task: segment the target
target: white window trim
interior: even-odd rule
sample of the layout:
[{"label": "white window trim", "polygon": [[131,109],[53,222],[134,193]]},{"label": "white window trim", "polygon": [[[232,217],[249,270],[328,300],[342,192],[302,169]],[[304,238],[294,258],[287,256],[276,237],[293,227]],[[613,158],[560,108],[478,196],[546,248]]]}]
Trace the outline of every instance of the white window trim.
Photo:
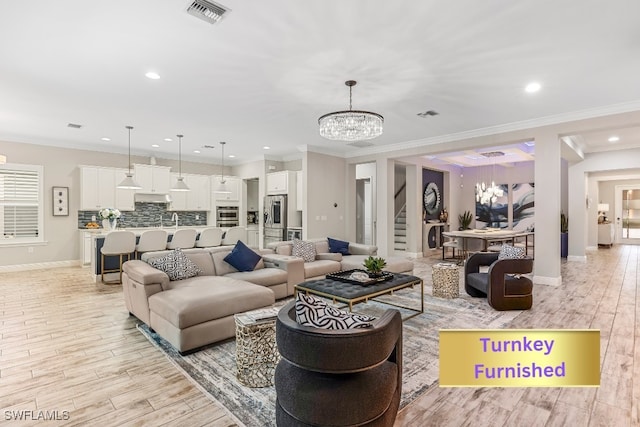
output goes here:
[{"label": "white window trim", "polygon": [[45,243],[44,234],[44,192],[43,183],[44,167],[40,165],[18,164],[8,163],[0,165],[0,169],[5,170],[16,170],[38,172],[38,184],[39,188],[38,201],[38,223],[40,227],[38,237],[32,238],[8,239],[2,238],[0,235],[0,246],[25,246],[30,244],[41,243]]}]

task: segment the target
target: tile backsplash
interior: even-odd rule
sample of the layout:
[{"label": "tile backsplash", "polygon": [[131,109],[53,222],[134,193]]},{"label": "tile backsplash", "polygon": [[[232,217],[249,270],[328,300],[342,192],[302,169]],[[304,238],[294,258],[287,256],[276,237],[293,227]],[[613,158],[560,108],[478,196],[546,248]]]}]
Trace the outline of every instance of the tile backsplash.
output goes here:
[{"label": "tile backsplash", "polygon": [[[141,227],[156,227],[161,225],[161,216],[163,225],[169,227],[175,224],[171,219],[173,212],[167,209],[169,205],[165,203],[153,203],[135,202],[135,211],[125,211],[121,212],[121,216],[118,220],[118,227],[126,228]],[[207,212],[203,211],[174,211],[178,216],[179,226],[207,226]],[[97,219],[96,222],[101,225],[102,221],[99,217],[98,211],[78,211],[78,228],[84,229],[87,223],[91,221],[91,217],[95,215]],[[199,219],[195,218],[199,215]]]}]

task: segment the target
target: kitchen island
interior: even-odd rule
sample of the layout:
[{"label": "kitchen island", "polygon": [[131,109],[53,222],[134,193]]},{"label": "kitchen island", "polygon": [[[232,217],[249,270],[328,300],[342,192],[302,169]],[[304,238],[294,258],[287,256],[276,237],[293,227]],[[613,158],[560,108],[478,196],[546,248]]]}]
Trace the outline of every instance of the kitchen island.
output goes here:
[{"label": "kitchen island", "polygon": [[[85,266],[89,260],[90,268],[95,280],[99,282],[101,275],[100,276],[101,267],[101,255],[100,250],[104,244],[105,237],[109,232],[102,229],[81,229],[81,240],[82,244],[81,248],[82,261]],[[202,230],[209,227],[198,227],[183,226],[179,227],[167,227],[161,228],[167,231],[168,235],[168,241],[171,241],[174,232],[178,229],[196,229],[198,237]],[[119,256],[106,256],[105,261],[107,269],[117,269],[119,262]],[[138,242],[140,235],[147,230],[157,229],[159,227],[149,227],[145,228],[135,228],[117,229],[131,231],[136,235],[136,242]],[[117,273],[110,273],[105,276],[119,274]],[[222,228],[226,232],[227,229]]]}]

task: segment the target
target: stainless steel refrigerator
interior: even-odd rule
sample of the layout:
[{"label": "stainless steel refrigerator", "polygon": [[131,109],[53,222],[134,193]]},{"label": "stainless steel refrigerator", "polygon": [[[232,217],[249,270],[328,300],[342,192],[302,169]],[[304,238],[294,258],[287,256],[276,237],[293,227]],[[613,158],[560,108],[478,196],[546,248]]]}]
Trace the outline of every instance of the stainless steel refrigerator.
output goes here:
[{"label": "stainless steel refrigerator", "polygon": [[282,241],[286,240],[287,218],[287,195],[273,195],[271,196],[266,196],[264,206],[264,246],[266,247],[268,243]]}]

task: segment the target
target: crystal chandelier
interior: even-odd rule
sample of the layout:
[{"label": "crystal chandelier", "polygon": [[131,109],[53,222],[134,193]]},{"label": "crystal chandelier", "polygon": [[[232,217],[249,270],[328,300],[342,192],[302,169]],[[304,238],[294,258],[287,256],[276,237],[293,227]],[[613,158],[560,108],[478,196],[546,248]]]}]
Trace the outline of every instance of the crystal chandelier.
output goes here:
[{"label": "crystal chandelier", "polygon": [[329,113],[322,116],[318,119],[319,128],[319,132],[321,136],[330,140],[352,142],[372,139],[381,135],[383,131],[383,124],[384,120],[383,116],[372,112],[356,110],[352,110],[352,87],[358,83],[353,80],[348,80],[344,84],[349,87],[350,101],[349,106],[349,110]]},{"label": "crystal chandelier", "polygon": [[[493,174],[495,167],[495,160],[492,167],[492,175],[491,186],[487,185],[484,181],[476,183],[476,201],[483,205],[489,205],[495,203],[500,196],[501,198],[504,194],[504,191],[498,186],[496,186],[493,180]],[[494,152],[481,153],[485,157],[489,157],[493,158],[505,155],[504,153],[499,151]]]}]

